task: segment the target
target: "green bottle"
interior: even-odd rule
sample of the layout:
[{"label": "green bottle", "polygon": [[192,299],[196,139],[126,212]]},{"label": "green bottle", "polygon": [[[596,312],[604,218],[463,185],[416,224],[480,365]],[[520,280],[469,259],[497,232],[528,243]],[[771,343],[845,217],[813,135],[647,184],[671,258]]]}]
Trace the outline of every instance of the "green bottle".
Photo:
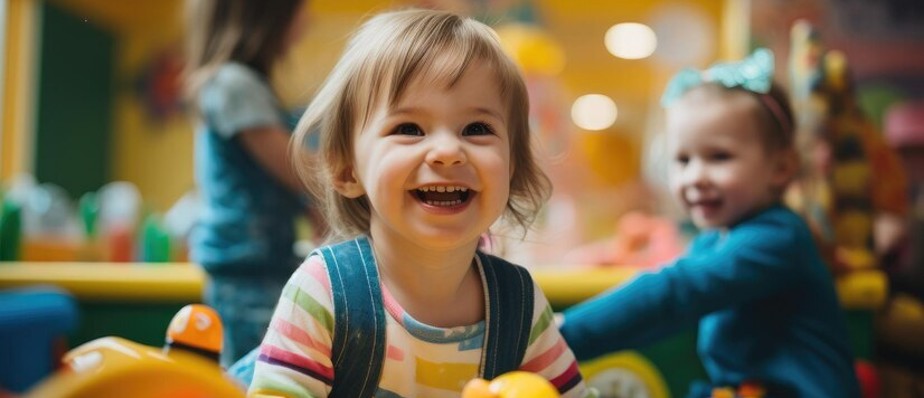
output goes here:
[{"label": "green bottle", "polygon": [[20,257],[21,241],[21,206],[9,199],[5,199],[2,203],[2,209],[0,209],[0,261],[19,261]]},{"label": "green bottle", "polygon": [[142,236],[141,249],[141,261],[150,263],[162,263],[170,261],[170,236],[164,229],[161,224],[161,220],[157,215],[152,213],[145,218],[142,229],[141,238]]}]

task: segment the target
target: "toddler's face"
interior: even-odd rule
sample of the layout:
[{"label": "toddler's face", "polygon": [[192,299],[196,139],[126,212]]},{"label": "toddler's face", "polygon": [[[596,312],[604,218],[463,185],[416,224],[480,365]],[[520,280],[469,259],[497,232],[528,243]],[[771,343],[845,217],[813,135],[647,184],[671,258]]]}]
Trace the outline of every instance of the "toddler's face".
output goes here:
[{"label": "toddler's face", "polygon": [[700,95],[692,97],[689,93],[669,108],[667,114],[667,137],[671,159],[670,176],[671,191],[699,228],[722,228],[731,226],[750,214],[775,202],[779,186],[787,180],[781,176],[776,157],[765,150],[760,135],[759,120],[755,113],[756,99],[743,92],[726,96]]},{"label": "toddler's face", "polygon": [[400,241],[433,248],[448,248],[477,243],[478,239],[502,214],[508,201],[511,177],[510,146],[506,106],[501,96],[495,73],[487,63],[475,60],[454,85],[448,87],[445,81],[432,82],[419,78],[412,81],[396,104],[389,106],[385,100],[380,101],[366,124],[355,138],[353,178],[358,181],[359,195],[366,194],[372,208],[370,230],[375,235],[388,234],[392,242]]}]

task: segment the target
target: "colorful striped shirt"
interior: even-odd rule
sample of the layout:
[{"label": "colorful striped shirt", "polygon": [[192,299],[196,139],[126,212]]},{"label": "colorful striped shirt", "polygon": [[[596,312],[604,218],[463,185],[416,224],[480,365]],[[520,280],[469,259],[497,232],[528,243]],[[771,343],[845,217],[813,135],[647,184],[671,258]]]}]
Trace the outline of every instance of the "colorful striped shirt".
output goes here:
[{"label": "colorful striped shirt", "polygon": [[[330,283],[323,258],[311,255],[293,275],[284,290],[260,349],[262,358],[257,361],[249,395],[262,395],[292,397],[327,397],[335,377],[331,358],[334,324],[334,313]],[[447,328],[434,327],[420,322],[407,313],[382,284],[383,303],[387,314],[386,352],[376,397],[458,397],[464,385],[478,374],[485,334],[485,321],[472,325]],[[539,287],[534,285],[534,305],[532,326],[526,353],[519,369],[536,373],[550,380],[566,398],[583,397],[586,391],[575,357],[555,326],[550,305]]]}]

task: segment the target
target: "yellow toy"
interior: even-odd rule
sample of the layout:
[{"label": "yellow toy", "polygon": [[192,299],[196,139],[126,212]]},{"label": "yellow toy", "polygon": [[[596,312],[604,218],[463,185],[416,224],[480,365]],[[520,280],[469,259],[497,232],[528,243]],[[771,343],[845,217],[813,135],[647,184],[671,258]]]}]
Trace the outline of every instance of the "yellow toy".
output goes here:
[{"label": "yellow toy", "polygon": [[64,356],[62,369],[27,393],[24,397],[45,398],[97,398],[120,397],[153,398],[157,397],[188,398],[245,397],[244,389],[227,376],[215,360],[222,346],[222,324],[215,311],[205,305],[187,305],[180,310],[171,322],[167,332],[167,343],[163,348],[148,346],[117,337],[103,337],[84,344],[70,351]]},{"label": "yellow toy", "polygon": [[534,373],[523,371],[513,371],[501,375],[490,381],[478,378],[472,380],[467,383],[462,392],[462,398],[556,398],[560,396],[556,388],[546,379]]}]

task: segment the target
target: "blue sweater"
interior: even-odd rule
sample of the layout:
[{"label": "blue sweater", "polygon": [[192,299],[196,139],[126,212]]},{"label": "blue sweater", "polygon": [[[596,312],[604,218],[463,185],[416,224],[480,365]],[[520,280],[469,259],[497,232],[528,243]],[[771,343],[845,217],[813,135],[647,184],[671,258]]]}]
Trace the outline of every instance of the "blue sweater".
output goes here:
[{"label": "blue sweater", "polygon": [[686,256],[656,272],[641,274],[629,283],[567,310],[561,332],[579,360],[590,359],[610,352],[644,346],[698,323],[698,354],[715,386],[735,386],[746,380],[758,381],[768,387],[768,396],[823,397],[859,397],[859,386],[855,376],[844,316],[838,302],[830,273],[820,257],[807,226],[797,214],[782,206],[774,206],[736,225],[726,232],[711,231],[700,234],[692,243]]}]

